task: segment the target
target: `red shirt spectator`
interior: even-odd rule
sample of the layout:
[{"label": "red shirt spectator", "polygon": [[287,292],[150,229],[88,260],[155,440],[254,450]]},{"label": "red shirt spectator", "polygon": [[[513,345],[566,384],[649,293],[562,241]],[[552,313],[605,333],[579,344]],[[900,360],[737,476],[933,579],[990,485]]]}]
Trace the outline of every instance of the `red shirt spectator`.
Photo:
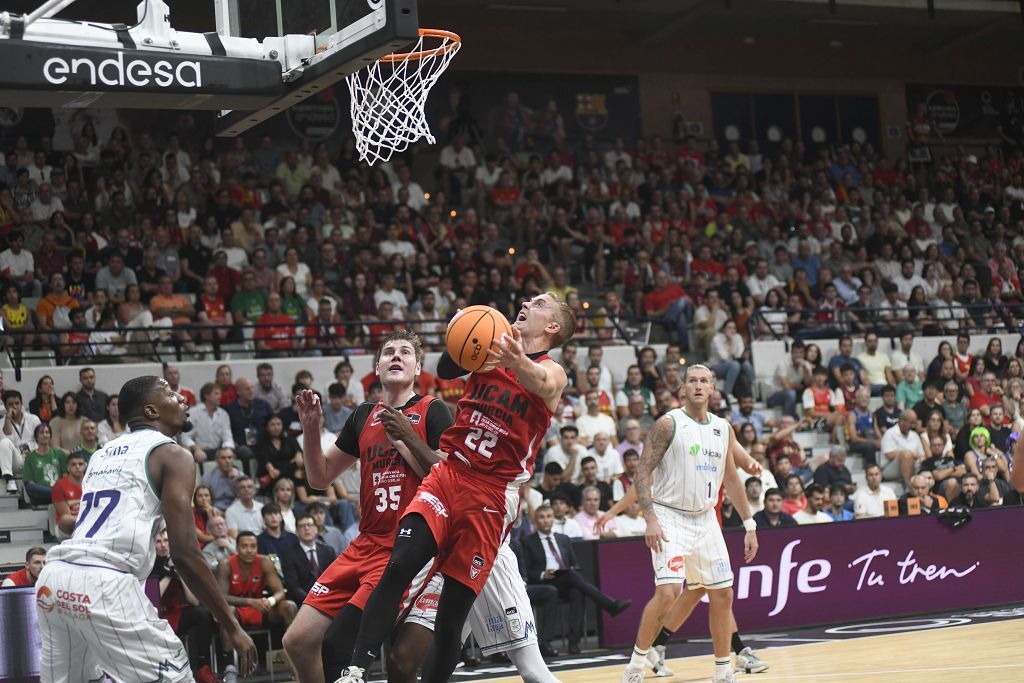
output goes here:
[{"label": "red shirt spectator", "polygon": [[659,313],[663,314],[667,308],[686,295],[680,285],[670,280],[666,273],[659,271],[655,277],[655,287],[643,296],[644,313],[648,315]]},{"label": "red shirt spectator", "polygon": [[278,352],[289,352],[297,346],[294,338],[298,332],[291,317],[281,312],[281,295],[272,291],[267,298],[267,310],[257,321],[258,325],[254,333],[254,339],[257,349]]}]

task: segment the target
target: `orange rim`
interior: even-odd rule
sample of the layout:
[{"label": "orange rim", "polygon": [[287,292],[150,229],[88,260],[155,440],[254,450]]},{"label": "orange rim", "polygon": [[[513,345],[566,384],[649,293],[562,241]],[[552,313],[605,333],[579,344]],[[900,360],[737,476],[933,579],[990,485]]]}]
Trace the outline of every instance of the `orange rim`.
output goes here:
[{"label": "orange rim", "polygon": [[461,39],[459,35],[449,31],[437,29],[428,29],[422,28],[418,30],[420,38],[429,37],[433,37],[443,39],[449,41],[437,48],[406,53],[395,53],[383,56],[378,60],[381,62],[398,62],[406,60],[415,60],[442,55],[455,49],[461,44]]}]

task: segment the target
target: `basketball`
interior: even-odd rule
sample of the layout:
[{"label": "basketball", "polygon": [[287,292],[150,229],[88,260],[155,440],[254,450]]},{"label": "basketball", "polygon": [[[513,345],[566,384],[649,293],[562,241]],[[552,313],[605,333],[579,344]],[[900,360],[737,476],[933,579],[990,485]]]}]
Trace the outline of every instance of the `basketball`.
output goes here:
[{"label": "basketball", "polygon": [[470,372],[476,372],[483,368],[491,358],[486,351],[491,347],[492,341],[500,339],[503,334],[512,334],[511,327],[505,316],[496,309],[482,305],[475,305],[466,308],[449,324],[446,335],[446,345],[448,353],[459,366]]}]

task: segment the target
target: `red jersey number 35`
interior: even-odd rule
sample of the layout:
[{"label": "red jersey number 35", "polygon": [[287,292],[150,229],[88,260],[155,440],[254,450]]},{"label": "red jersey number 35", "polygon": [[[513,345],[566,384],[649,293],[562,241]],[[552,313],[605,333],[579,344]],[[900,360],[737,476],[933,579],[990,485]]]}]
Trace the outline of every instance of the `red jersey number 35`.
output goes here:
[{"label": "red jersey number 35", "polygon": [[374,494],[378,499],[375,508],[378,512],[383,512],[389,508],[392,510],[397,510],[399,506],[403,487],[399,486],[379,487],[374,490]]}]

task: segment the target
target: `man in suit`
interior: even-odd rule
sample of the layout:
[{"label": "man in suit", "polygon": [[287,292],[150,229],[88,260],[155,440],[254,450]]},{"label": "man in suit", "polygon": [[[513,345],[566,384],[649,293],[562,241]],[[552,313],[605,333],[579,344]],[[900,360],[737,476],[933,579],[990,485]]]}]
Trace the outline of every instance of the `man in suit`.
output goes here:
[{"label": "man in suit", "polygon": [[328,545],[317,540],[318,528],[313,518],[308,514],[302,514],[296,520],[296,529],[300,544],[282,549],[282,565],[288,598],[300,605],[304,600],[323,570],[333,562],[337,555]]},{"label": "man in suit", "polygon": [[534,519],[536,532],[526,537],[523,542],[528,584],[553,585],[563,600],[568,600],[570,604],[570,619],[569,652],[577,655],[580,651],[580,640],[582,636],[584,615],[583,596],[591,598],[603,609],[614,617],[625,610],[632,602],[627,600],[617,600],[603,593],[580,574],[570,539],[565,535],[552,532],[554,516],[551,506],[543,505],[537,509]]}]

